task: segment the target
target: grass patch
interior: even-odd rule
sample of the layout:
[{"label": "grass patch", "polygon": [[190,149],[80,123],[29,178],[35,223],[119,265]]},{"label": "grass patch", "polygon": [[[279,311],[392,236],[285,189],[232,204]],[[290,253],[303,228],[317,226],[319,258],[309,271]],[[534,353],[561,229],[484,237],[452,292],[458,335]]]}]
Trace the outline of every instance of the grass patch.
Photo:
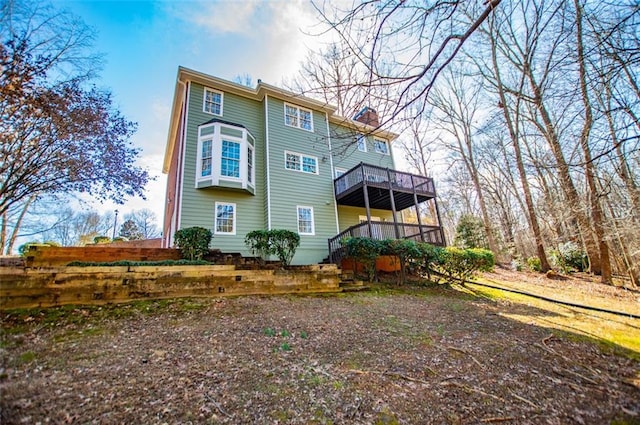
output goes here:
[{"label": "grass patch", "polygon": [[21,364],[29,363],[33,362],[36,358],[36,354],[32,351],[28,351],[19,355],[17,359],[18,363]]},{"label": "grass patch", "polygon": [[578,341],[585,341],[594,342],[607,351],[636,360],[640,360],[640,333],[635,319],[566,306],[524,295],[481,286],[473,286],[473,290],[478,296],[495,301],[509,301],[511,305],[500,305],[501,315],[510,319],[525,323],[533,324],[559,332],[566,338]]}]

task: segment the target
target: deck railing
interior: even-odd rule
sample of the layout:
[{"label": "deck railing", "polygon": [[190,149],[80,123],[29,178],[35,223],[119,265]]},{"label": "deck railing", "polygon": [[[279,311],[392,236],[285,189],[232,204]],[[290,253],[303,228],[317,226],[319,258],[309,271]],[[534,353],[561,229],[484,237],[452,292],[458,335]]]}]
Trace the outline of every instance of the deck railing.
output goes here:
[{"label": "deck railing", "polygon": [[438,246],[443,246],[444,242],[442,235],[441,228],[437,226],[422,225],[414,224],[398,223],[398,227],[399,237],[396,236],[396,229],[394,223],[388,222],[371,221],[371,229],[368,223],[364,222],[350,227],[329,240],[329,259],[331,263],[339,264],[342,259],[346,257],[346,248],[343,243],[346,238],[353,237],[367,237],[379,240],[390,239],[409,239],[417,241],[429,243]]},{"label": "deck railing", "polygon": [[424,194],[435,195],[435,186],[432,178],[393,170],[385,168],[362,163],[334,180],[334,185],[336,197],[352,188],[365,182],[369,185],[388,188],[390,182],[392,188],[396,190],[415,191],[419,194]]}]

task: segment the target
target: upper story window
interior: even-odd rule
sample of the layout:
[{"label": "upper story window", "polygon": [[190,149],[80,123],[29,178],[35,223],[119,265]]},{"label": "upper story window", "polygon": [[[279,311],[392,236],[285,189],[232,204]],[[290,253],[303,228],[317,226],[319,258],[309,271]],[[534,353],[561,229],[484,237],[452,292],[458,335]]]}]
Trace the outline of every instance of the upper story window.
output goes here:
[{"label": "upper story window", "polygon": [[240,143],[226,140],[222,140],[221,167],[221,176],[240,178]]},{"label": "upper story window", "polygon": [[375,152],[387,155],[389,155],[389,146],[387,141],[385,140],[378,139],[374,139],[374,148]]},{"label": "upper story window", "polygon": [[223,93],[221,92],[206,88],[204,90],[203,111],[209,113],[216,115],[222,116],[223,98]]},{"label": "upper story window", "polygon": [[367,138],[363,135],[361,134],[356,137],[357,147],[359,151],[363,152],[367,152],[366,139]]},{"label": "upper story window", "polygon": [[285,110],[285,125],[300,128],[309,131],[313,131],[312,111],[304,108],[289,104],[285,104],[284,106]]},{"label": "upper story window", "polygon": [[254,188],[255,174],[254,137],[242,126],[237,127],[224,122],[212,122],[199,127],[196,169],[196,187],[200,181],[210,185],[219,186],[221,180],[232,182],[237,185],[239,182],[245,190],[248,185]]},{"label": "upper story window", "polygon": [[302,235],[315,235],[314,220],[313,207],[303,206],[297,206],[298,233]]},{"label": "upper story window", "polygon": [[314,174],[318,174],[318,161],[316,157],[307,156],[299,153],[285,151],[285,168],[291,170]]}]

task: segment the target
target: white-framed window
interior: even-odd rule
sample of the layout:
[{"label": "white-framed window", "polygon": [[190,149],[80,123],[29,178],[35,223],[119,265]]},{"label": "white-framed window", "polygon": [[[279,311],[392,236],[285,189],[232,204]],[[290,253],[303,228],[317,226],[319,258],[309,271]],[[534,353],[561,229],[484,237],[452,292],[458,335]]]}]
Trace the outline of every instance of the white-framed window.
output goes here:
[{"label": "white-framed window", "polygon": [[358,150],[362,152],[367,152],[367,147],[366,138],[364,135],[360,134],[356,137],[357,146]]},{"label": "white-framed window", "polygon": [[313,118],[312,111],[308,109],[285,103],[284,107],[285,119],[285,125],[300,128],[309,131],[313,131]]},{"label": "white-framed window", "polygon": [[387,141],[386,140],[378,139],[374,139],[374,148],[375,152],[380,153],[385,155],[389,155],[389,146]]},{"label": "white-framed window", "polygon": [[[255,141],[253,137],[246,129],[221,123],[211,123],[199,127],[198,138],[196,172],[196,187],[203,187],[197,185],[201,182],[207,182],[211,185],[217,186],[221,180],[240,182],[243,188],[250,186],[254,187],[255,181],[255,154],[253,145]],[[231,136],[223,133],[233,131],[237,132],[237,136]]]},{"label": "white-framed window", "polygon": [[302,235],[315,235],[314,216],[313,207],[305,206],[297,206],[297,215],[298,229],[298,233]]},{"label": "white-framed window", "polygon": [[240,143],[222,139],[221,164],[221,176],[236,178],[240,178]]},{"label": "white-framed window", "polygon": [[248,170],[247,177],[248,183],[253,184],[254,178],[254,167],[253,163],[254,159],[254,150],[252,146],[248,144],[247,149],[247,166]]},{"label": "white-framed window", "polygon": [[203,107],[203,111],[209,113],[220,116],[222,116],[223,104],[223,93],[219,91],[214,90],[207,88],[204,89]]},{"label": "white-framed window", "polygon": [[200,147],[200,152],[201,156],[200,163],[200,176],[203,177],[211,176],[212,170],[212,140],[203,140]]},{"label": "white-framed window", "polygon": [[313,174],[318,174],[318,161],[317,157],[308,156],[298,153],[293,152],[285,151],[285,168],[291,170],[303,172]]},{"label": "white-framed window", "polygon": [[334,171],[334,178],[337,178],[343,175],[347,172],[347,170],[342,168],[335,168]]},{"label": "white-framed window", "polygon": [[215,223],[214,234],[219,234],[236,235],[236,203],[215,202]]}]

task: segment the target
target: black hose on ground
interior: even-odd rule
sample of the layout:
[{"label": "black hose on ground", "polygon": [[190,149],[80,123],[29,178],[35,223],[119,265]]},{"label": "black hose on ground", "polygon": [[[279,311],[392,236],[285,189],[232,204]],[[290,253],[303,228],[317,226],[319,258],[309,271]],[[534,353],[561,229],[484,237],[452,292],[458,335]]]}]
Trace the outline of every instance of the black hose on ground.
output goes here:
[{"label": "black hose on ground", "polygon": [[602,312],[636,319],[640,319],[640,315],[630,313],[611,310],[568,302],[558,300],[539,295],[533,294],[518,290],[497,286],[471,281],[470,283],[474,285],[478,285],[514,293],[531,297],[538,299],[547,301],[563,305],[594,311]]}]

